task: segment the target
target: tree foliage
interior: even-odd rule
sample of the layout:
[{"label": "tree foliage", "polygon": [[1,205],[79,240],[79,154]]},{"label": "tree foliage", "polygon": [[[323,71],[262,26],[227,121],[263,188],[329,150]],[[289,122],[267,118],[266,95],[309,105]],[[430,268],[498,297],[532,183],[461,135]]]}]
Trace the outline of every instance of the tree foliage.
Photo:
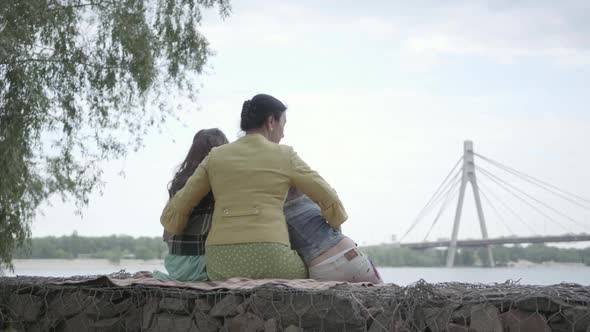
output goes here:
[{"label": "tree foliage", "polygon": [[0,0],[0,264],[10,264],[14,248],[30,236],[30,224],[40,204],[53,195],[74,199],[79,207],[87,204],[90,193],[100,187],[101,172],[97,162],[124,156],[131,149],[138,148],[147,129],[162,122],[174,113],[169,104],[169,94],[176,91],[193,98],[196,92],[195,79],[201,73],[211,53],[207,40],[199,31],[203,10],[216,7],[223,18],[229,13],[229,0]]},{"label": "tree foliage", "polygon": [[14,253],[14,258],[57,259],[92,258],[105,258],[113,261],[117,261],[124,258],[149,259],[162,259],[168,253],[168,247],[161,237],[140,237],[136,238],[124,235],[115,235],[100,237],[91,237],[79,236],[75,231],[72,235],[68,236],[55,237],[51,236],[30,239],[30,246],[18,248]]},{"label": "tree foliage", "polygon": [[[104,258],[116,261],[123,258],[152,259],[162,259],[168,252],[167,246],[161,237],[140,237],[136,238],[126,235],[115,235],[99,237],[84,237],[74,232],[68,236],[31,238],[29,247],[20,247],[14,254],[15,258],[53,259],[96,258]],[[499,266],[505,266],[513,262],[524,260],[536,263],[552,262],[571,263],[583,263],[590,266],[590,247],[582,249],[553,247],[542,244],[534,244],[527,246],[496,246],[492,247],[495,263]],[[420,250],[415,250],[387,245],[377,245],[360,248],[379,266],[390,266],[394,267],[403,266],[424,267],[445,266],[446,262],[447,250],[434,249]],[[459,248],[455,257],[455,266],[487,266],[487,248]]]},{"label": "tree foliage", "polygon": [[[492,247],[493,254],[496,265],[503,266],[522,260],[538,263],[549,262],[572,263],[583,263],[590,266],[590,247],[584,249],[564,248],[560,248],[549,246],[542,244],[534,244],[525,247],[519,246],[496,246]],[[374,260],[377,265],[384,266],[445,266],[446,262],[447,250],[432,249],[422,250],[414,250],[407,248],[402,248],[389,245],[378,245],[363,247],[362,250]],[[488,258],[487,249],[483,248],[459,248],[455,257],[455,265],[460,266],[488,266]]]}]

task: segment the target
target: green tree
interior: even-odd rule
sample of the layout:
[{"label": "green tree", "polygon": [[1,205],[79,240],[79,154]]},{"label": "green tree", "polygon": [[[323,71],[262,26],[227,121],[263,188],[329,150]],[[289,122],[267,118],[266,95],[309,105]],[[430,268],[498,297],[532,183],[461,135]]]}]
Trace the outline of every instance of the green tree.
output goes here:
[{"label": "green tree", "polygon": [[154,256],[154,252],[153,252],[148,248],[144,246],[138,246],[135,250],[135,258],[145,260],[157,258]]},{"label": "green tree", "polygon": [[40,204],[56,194],[63,199],[74,199],[79,209],[88,203],[89,194],[101,186],[101,173],[98,161],[122,157],[141,146],[141,138],[148,128],[159,125],[172,115],[176,105],[169,105],[169,95],[194,98],[198,88],[194,84],[211,54],[207,40],[199,31],[203,10],[216,7],[223,18],[230,12],[229,0],[0,0],[0,265],[10,266],[13,251],[30,236],[30,224]]}]

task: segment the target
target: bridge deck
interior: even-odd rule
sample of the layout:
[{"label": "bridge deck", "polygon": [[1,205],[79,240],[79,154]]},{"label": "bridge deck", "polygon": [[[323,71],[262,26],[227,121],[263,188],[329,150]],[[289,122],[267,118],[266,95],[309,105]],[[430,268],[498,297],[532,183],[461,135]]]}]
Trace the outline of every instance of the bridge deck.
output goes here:
[{"label": "bridge deck", "polygon": [[[457,247],[481,247],[489,245],[517,244],[532,243],[546,243],[569,242],[581,242],[590,241],[590,234],[579,234],[575,235],[547,236],[520,237],[483,239],[457,240]],[[445,241],[422,242],[408,243],[400,243],[399,246],[402,247],[416,249],[422,249],[442,247],[449,247],[451,242],[449,239]]]}]

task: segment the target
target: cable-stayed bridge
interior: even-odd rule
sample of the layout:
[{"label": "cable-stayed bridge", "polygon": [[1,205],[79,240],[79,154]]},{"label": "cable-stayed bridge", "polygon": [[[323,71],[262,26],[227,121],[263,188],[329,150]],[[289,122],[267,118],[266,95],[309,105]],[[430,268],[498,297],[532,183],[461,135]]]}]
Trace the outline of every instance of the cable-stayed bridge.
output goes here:
[{"label": "cable-stayed bridge", "polygon": [[[590,200],[567,191],[475,152],[471,141],[464,141],[464,152],[400,240],[399,246],[415,249],[422,249],[442,247],[448,247],[447,267],[453,267],[457,247],[487,247],[489,265],[494,267],[494,260],[491,248],[492,245],[590,241],[590,222],[574,218],[553,205],[549,204],[542,198],[516,185],[505,177],[514,179],[565,204],[572,206],[590,213]],[[482,239],[457,239],[462,215],[466,188],[469,183],[472,188]],[[518,213],[519,209],[513,208],[492,189],[499,190],[513,201],[522,204],[539,218],[551,223],[552,228],[564,230],[564,234],[539,235],[538,229]],[[428,241],[428,238],[444,213],[458,194],[452,231],[450,239]],[[489,238],[481,197],[485,200],[486,207],[492,210],[497,218],[508,232],[508,236]],[[422,242],[403,242],[404,238],[413,231],[434,211],[435,213]],[[529,236],[516,236],[504,215],[509,215],[514,225],[519,224],[527,228]],[[476,174],[481,176],[481,180]]]}]

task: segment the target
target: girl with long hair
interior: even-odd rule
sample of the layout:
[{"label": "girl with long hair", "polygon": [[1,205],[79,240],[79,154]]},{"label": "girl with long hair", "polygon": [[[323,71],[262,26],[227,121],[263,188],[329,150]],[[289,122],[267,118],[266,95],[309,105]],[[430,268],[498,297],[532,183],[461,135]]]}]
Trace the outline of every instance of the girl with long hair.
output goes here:
[{"label": "girl with long hair", "polygon": [[[154,276],[161,279],[171,279],[179,281],[200,281],[208,279],[205,261],[205,243],[210,229],[214,207],[214,197],[210,191],[192,208],[185,228],[180,233],[175,235],[165,231],[163,237],[168,246],[169,250],[164,262],[168,275],[155,271]],[[168,186],[169,197],[171,198],[184,187],[189,178],[213,148],[229,143],[222,130],[215,128],[201,130],[195,134],[192,144],[186,157],[179,166]]]}]

